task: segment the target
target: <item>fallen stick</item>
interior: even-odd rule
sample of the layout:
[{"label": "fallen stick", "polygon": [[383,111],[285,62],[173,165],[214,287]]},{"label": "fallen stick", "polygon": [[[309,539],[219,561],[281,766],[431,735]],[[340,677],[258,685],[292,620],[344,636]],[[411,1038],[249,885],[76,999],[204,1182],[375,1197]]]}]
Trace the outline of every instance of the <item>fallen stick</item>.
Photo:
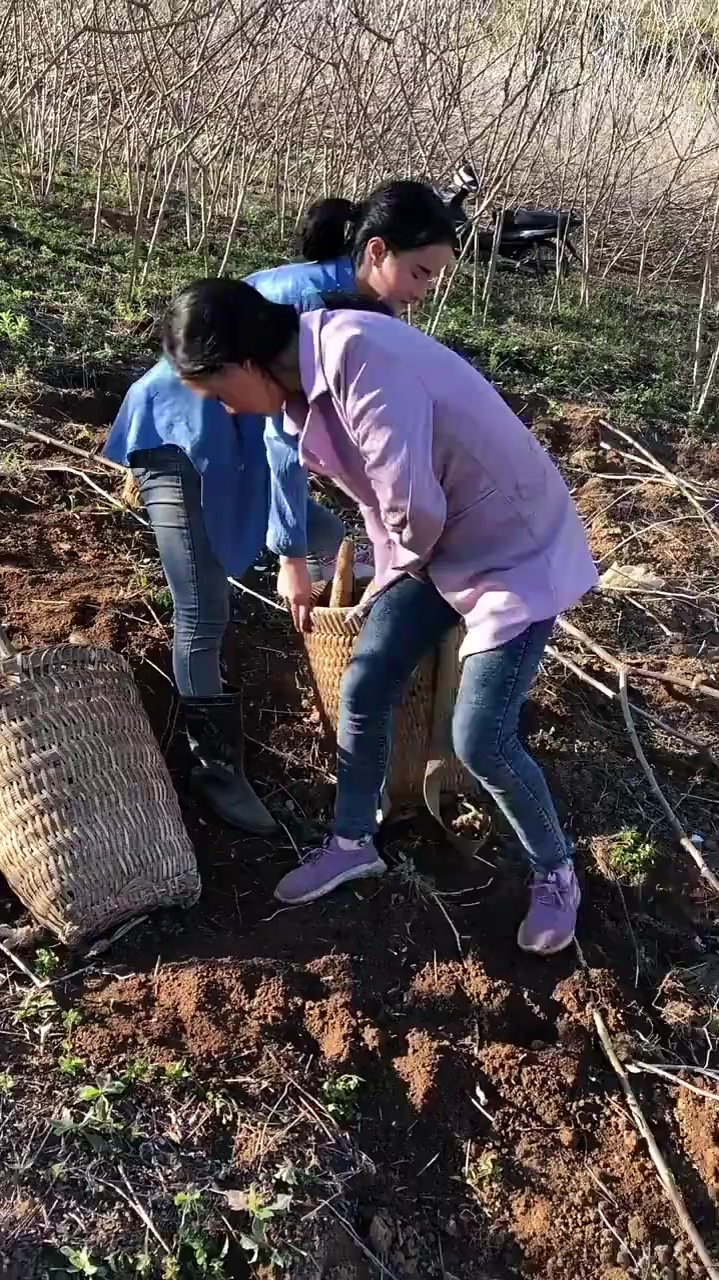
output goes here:
[{"label": "fallen stick", "polygon": [[34,441],[63,450],[74,455],[97,463],[108,469],[125,474],[126,468],[99,455],[34,429],[0,418],[0,427],[7,429]]},{"label": "fallen stick", "polygon": [[0,950],[7,956],[20,972],[21,972],[39,989],[45,985],[14,952],[0,940]]},{"label": "fallen stick", "polygon": [[[685,742],[715,767],[719,769],[719,761],[713,754],[706,743],[664,721],[652,713],[630,703],[632,711],[670,736]],[[591,676],[563,653],[551,645],[547,645],[546,653],[562,664],[582,681],[603,694],[611,701],[616,701],[619,697],[618,691]]]},{"label": "fallen stick", "polygon": [[[658,682],[676,685],[689,691],[699,692],[706,696],[719,700],[719,690],[702,683],[698,683],[687,678],[643,668],[628,667],[630,674]],[[561,617],[557,619],[557,626],[568,635],[581,642],[617,672],[621,671],[626,665],[572,623]]]},{"label": "fallen stick", "polygon": [[[719,1105],[719,1092],[714,1093],[684,1080],[678,1075],[673,1075],[668,1071],[656,1065],[639,1061],[627,1062],[627,1070],[631,1073],[640,1073],[645,1072],[653,1074],[673,1085],[682,1087],[714,1103]],[[683,1069],[691,1070],[691,1066],[687,1066]]]},{"label": "fallen stick", "polygon": [[719,1268],[712,1259],[688,1212],[680,1190],[657,1144],[651,1129],[645,1118],[624,1067],[617,1056],[604,1020],[600,1012],[592,1005],[593,1017],[602,1048],[617,1076],[634,1124],[645,1141],[663,1188],[675,1211],[681,1227],[693,1246],[711,1280],[719,1280]]},{"label": "fallen stick", "polygon": [[604,420],[600,420],[601,425],[614,434],[628,443],[641,455],[651,463],[653,468],[667,477],[683,494],[686,499],[694,508],[706,524],[715,540],[719,542],[719,527],[710,515],[706,512],[688,484],[663,464],[647,449],[636,441],[632,436]]},{"label": "fallen stick", "polygon": [[699,850],[688,837],[671,806],[664,795],[646,758],[639,740],[628,699],[627,673],[624,668],[619,674],[619,691],[625,722],[635,753],[653,792],[660,804],[675,834],[680,845],[690,856],[696,865],[703,879],[711,886],[715,893],[719,894],[719,880],[711,870]]},{"label": "fallen stick", "polygon": [[149,528],[149,521],[139,515],[133,508],[104,489],[93,480],[85,471],[69,465],[57,464],[39,464],[33,469],[47,473],[65,473],[74,475],[82,480],[96,493],[111,505],[131,515],[134,520],[145,528]]}]

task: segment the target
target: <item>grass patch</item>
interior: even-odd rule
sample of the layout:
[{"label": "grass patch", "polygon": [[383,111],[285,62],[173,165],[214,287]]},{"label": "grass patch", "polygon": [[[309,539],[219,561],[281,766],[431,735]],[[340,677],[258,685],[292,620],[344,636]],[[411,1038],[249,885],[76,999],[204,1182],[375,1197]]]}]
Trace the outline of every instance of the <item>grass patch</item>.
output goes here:
[{"label": "grass patch", "polygon": [[[29,375],[52,380],[54,368],[70,379],[85,371],[92,386],[92,371],[119,365],[136,372],[148,365],[158,349],[158,322],[171,295],[192,278],[217,272],[224,249],[224,227],[198,251],[189,251],[171,209],[145,279],[128,295],[132,240],[130,232],[103,226],[97,246],[91,245],[92,192],[81,176],[60,175],[55,201],[43,207],[21,203],[13,209],[13,234],[0,237],[0,373],[8,385]],[[436,336],[459,349],[504,390],[606,404],[617,421],[680,421],[690,415],[697,303],[677,290],[648,290],[640,296],[620,280],[595,283],[589,308],[581,304],[579,277],[570,275],[563,285],[559,307],[554,305],[554,283],[502,275],[495,282],[486,323],[472,311],[471,268],[461,270]],[[275,216],[268,210],[247,205],[230,257],[228,273],[240,277],[255,269],[288,261],[291,255],[287,236],[282,240]],[[719,317],[708,314],[704,339],[709,351],[719,335]]]}]

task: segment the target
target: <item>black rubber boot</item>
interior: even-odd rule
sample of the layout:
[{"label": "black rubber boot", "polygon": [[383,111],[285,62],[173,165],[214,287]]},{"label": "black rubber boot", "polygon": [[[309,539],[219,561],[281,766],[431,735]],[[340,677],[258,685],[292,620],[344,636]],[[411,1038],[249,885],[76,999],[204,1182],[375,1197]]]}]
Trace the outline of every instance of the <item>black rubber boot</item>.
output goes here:
[{"label": "black rubber boot", "polygon": [[209,698],[183,698],[182,702],[191,750],[197,763],[191,774],[191,790],[228,824],[252,834],[267,836],[277,833],[277,825],[247,779],[244,771],[241,694],[233,693]]}]

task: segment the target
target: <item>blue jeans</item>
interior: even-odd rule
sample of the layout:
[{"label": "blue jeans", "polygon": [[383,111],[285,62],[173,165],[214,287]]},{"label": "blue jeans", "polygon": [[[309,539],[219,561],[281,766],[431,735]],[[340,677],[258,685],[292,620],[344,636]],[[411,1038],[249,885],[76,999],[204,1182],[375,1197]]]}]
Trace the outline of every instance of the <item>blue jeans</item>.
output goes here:
[{"label": "blue jeans", "polygon": [[[351,840],[374,835],[380,794],[386,767],[391,716],[419,659],[457,623],[459,617],[431,583],[404,576],[375,601],[359,638],[341,686],[337,772],[338,780],[334,834]],[[493,651],[472,654],[465,658],[453,721],[453,739],[456,755],[498,805],[524,846],[533,870],[551,871],[572,856],[542,771],[520,742],[518,731],[520,710],[532,684],[554,624],[554,619],[533,624],[520,635]]]},{"label": "blue jeans", "polygon": [[[220,665],[222,640],[229,617],[229,586],[226,575],[211,546],[202,513],[200,476],[182,449],[167,445],[156,449],[133,453],[130,461],[156,541],[165,576],[173,598],[174,612],[173,668],[179,694],[183,697],[214,697],[223,693]],[[310,500],[307,513],[308,561],[313,577],[320,572],[317,556],[335,556],[343,536],[342,522],[329,510]]]}]

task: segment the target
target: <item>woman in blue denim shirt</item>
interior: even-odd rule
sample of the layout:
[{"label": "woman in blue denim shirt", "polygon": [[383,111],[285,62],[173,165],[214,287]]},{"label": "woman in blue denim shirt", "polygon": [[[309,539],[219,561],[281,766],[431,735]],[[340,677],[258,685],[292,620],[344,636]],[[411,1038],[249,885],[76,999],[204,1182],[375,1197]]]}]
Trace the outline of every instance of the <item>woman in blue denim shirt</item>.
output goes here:
[{"label": "woman in blue denim shirt", "polygon": [[[192,788],[229,824],[257,834],[272,834],[276,825],[246,778],[243,763],[240,693],[224,691],[220,669],[221,645],[229,614],[228,576],[241,577],[257,559],[266,544],[280,559],[279,591],[286,598],[298,628],[307,624],[313,585],[324,577],[320,559],[335,556],[344,530],[335,514],[308,498],[306,476],[299,462],[296,439],[285,431],[282,416],[265,419],[228,413],[222,404],[204,399],[184,386],[164,359],[130,388],[110,433],[104,456],[132,468],[155,536],[174,606],[173,666],[194,759]],[[255,273],[247,281],[270,301],[292,305],[300,312],[342,304],[341,294],[360,293],[396,311],[423,298],[431,282],[451,260],[455,242],[454,226],[437,195],[423,183],[402,181],[383,184],[361,205],[338,199],[322,200],[308,210],[300,238],[305,261]]]}]

